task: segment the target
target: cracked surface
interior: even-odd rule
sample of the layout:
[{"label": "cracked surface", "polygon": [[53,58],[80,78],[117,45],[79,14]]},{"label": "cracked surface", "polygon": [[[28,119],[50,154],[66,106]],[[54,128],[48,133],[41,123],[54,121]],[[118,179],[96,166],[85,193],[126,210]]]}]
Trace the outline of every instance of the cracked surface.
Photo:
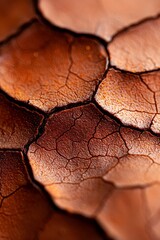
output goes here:
[{"label": "cracked surface", "polygon": [[0,41],[1,41],[13,34],[17,32],[17,30],[20,26],[28,21],[34,17],[35,15],[32,2],[31,0],[1,0],[0,3]]},{"label": "cracked surface", "polygon": [[26,108],[18,106],[18,105],[8,100],[5,96],[0,93],[0,115],[1,113],[0,122],[0,148],[23,148],[26,143],[35,136],[38,132],[38,128],[42,121],[43,118],[44,117],[36,112],[28,110]]},{"label": "cracked surface", "polygon": [[[110,118],[102,114],[92,103],[82,106],[66,110],[52,115],[47,121],[44,132],[37,142],[32,144],[29,149],[28,155],[35,179],[43,184],[57,205],[71,212],[80,213],[87,216],[92,216],[97,218],[107,231],[117,239],[129,239],[129,235],[133,233],[132,239],[150,239],[145,231],[145,226],[146,222],[145,211],[137,214],[136,207],[141,208],[142,203],[140,189],[155,184],[159,184],[160,177],[160,139],[146,131],[142,132],[128,128],[122,127]],[[135,191],[131,190],[132,187],[138,187]],[[135,210],[134,216],[129,220],[130,217]],[[125,216],[118,220],[120,215]],[[156,199],[152,198],[151,204]],[[147,197],[148,202],[151,196]],[[151,207],[151,212],[153,211],[153,207]],[[125,188],[129,188],[126,192]],[[125,227],[128,223],[128,228]],[[157,209],[159,205],[157,202]]]},{"label": "cracked surface", "polygon": [[[109,169],[117,163],[117,158],[115,157],[123,154],[120,152],[126,152],[126,148],[123,146],[123,141],[118,138],[116,131],[119,127],[109,119],[105,118],[101,121],[102,115],[92,104],[83,107],[79,107],[52,115],[47,122],[44,134],[38,140],[38,141],[30,146],[28,156],[36,180],[42,183],[51,194],[59,206],[69,209],[69,211],[79,212],[89,216],[93,215],[102,199],[111,191],[111,186],[103,181],[101,178]],[[117,150],[114,157],[113,151],[110,146],[106,146],[108,140],[107,136],[109,133],[109,139],[117,138]],[[104,131],[104,143],[101,147],[101,127]],[[99,135],[100,138],[95,143],[94,134]],[[108,124],[110,129],[103,129]],[[96,127],[98,128],[96,133]],[[97,143],[99,144],[97,149]],[[96,188],[99,191],[95,191]]]},{"label": "cracked surface", "polygon": [[0,178],[1,182],[0,187],[0,194],[1,198],[0,205],[0,239],[21,240],[28,240],[28,232],[29,234],[29,239],[35,239],[36,234],[41,228],[46,221],[49,214],[50,208],[44,197],[40,193],[37,189],[33,187],[28,178],[24,165],[22,161],[22,153],[18,152],[7,151],[7,152],[0,151]]},{"label": "cracked surface", "polygon": [[[108,236],[115,240],[160,240],[160,136],[160,47],[159,43],[160,15],[160,0],[145,0],[137,1],[119,0],[118,2],[106,0],[88,0],[84,1],[62,0],[57,1],[51,0],[14,0],[0,0],[0,7],[0,139],[0,239],[15,240],[108,240]],[[55,27],[52,23],[63,28]]]},{"label": "cracked surface", "polygon": [[156,133],[160,133],[160,87],[159,83],[160,79],[160,71],[157,71],[149,73],[138,75],[127,73],[123,73],[114,69],[110,69],[106,77],[102,82],[99,87],[95,97],[96,100],[101,107],[120,119],[123,124],[133,126],[137,128],[144,129],[150,129]]},{"label": "cracked surface", "polygon": [[156,30],[160,28],[160,16],[159,18],[146,21],[136,26],[132,27],[125,31],[117,35],[110,44],[108,48],[109,50],[111,61],[111,65],[120,68],[118,69],[126,70],[132,72],[143,72],[158,69],[160,68],[160,40],[159,42],[160,35],[159,31]]},{"label": "cracked surface", "polygon": [[70,29],[77,32],[94,34],[103,38],[106,40],[110,40],[115,33],[124,28],[145,18],[157,15],[160,10],[160,0],[142,0],[140,1],[136,0],[133,2],[126,0],[119,0],[118,2],[106,0],[87,0],[83,1],[65,0],[53,1],[55,0],[39,0],[39,8],[43,15],[53,23],[61,27]]},{"label": "cracked surface", "polygon": [[[45,111],[51,110],[53,108],[87,100],[91,98],[97,84],[102,78],[106,68],[107,55],[106,54],[103,47],[95,40],[84,37],[79,37],[75,38],[69,34],[59,32],[37,22],[35,22],[18,36],[7,44],[1,47],[0,72],[0,86],[9,94],[16,99],[27,102]],[[30,39],[34,39],[31,42]]]},{"label": "cracked surface", "polygon": [[0,212],[0,239],[19,240],[28,240],[28,238],[32,240],[48,240],[55,239],[53,240],[65,239],[69,240],[80,239],[85,240],[87,236],[92,238],[94,240],[102,240],[102,239],[93,222],[87,220],[83,218],[79,219],[73,216],[67,215],[63,213],[58,213],[51,208],[46,199],[43,195],[37,188],[33,186],[29,179],[28,175],[25,168],[22,153],[17,151],[4,151],[0,150]]}]

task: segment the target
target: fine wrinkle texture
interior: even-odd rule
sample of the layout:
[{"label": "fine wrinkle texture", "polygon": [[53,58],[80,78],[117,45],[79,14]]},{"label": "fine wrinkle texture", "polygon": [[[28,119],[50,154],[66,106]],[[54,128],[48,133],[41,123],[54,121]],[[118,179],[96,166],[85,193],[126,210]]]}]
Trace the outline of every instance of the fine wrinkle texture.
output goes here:
[{"label": "fine wrinkle texture", "polygon": [[[0,239],[15,240],[104,240],[108,235],[115,240],[160,240],[160,141],[160,66],[160,0],[118,0],[117,2],[108,0],[87,0],[83,1],[69,0],[41,0],[37,1],[27,0],[0,0],[0,86],[1,90],[0,99]],[[52,205],[51,200],[63,211]],[[115,121],[114,117],[118,119],[122,124]],[[42,20],[30,20],[36,17]],[[51,24],[64,28],[59,29]],[[74,31],[81,34],[75,34],[70,31]],[[98,223],[103,229],[99,230]],[[51,22],[45,21],[44,17]],[[91,101],[96,103],[87,103]]]},{"label": "fine wrinkle texture", "polygon": [[160,67],[160,40],[159,42],[160,36],[160,16],[159,18],[151,20],[146,21],[136,26],[132,27],[125,31],[118,34],[108,46],[111,61],[111,65],[116,67],[122,70],[126,70],[132,72],[142,72],[159,69]]},{"label": "fine wrinkle texture", "polygon": [[[122,127],[110,118],[104,115],[92,104],[88,104],[83,106],[77,107],[59,112],[52,115],[48,120],[43,134],[36,142],[31,144],[28,154],[30,164],[32,168],[35,179],[45,186],[45,188],[50,194],[56,204],[62,208],[68,211],[98,218],[106,231],[112,231],[106,220],[105,210],[103,211],[115,192],[120,189],[131,188],[141,189],[159,182],[160,178],[160,142],[159,138],[146,131],[142,132],[130,128]],[[145,216],[139,219],[140,225],[138,223],[131,225],[131,232],[135,232],[132,239],[144,239],[140,236],[144,236],[148,239],[144,232],[144,222]],[[127,222],[131,212],[126,208],[127,215],[122,224],[120,224],[121,231],[119,233],[119,227],[115,228],[116,234],[125,234],[129,237],[130,227],[126,228]],[[139,217],[139,212],[135,212],[135,219]],[[119,204],[121,198],[116,198],[117,204]],[[127,239],[127,237],[121,238],[116,239]],[[103,216],[99,218],[99,214]],[[135,204],[133,199],[133,205]],[[115,214],[118,214],[115,210]]]},{"label": "fine wrinkle texture", "polygon": [[107,74],[106,78],[102,82],[99,87],[97,92],[95,98],[99,105],[105,110],[109,112],[121,120],[122,124],[129,125],[142,129],[150,129],[156,133],[160,133],[160,75],[160,71],[156,71],[149,73],[139,75],[126,73],[121,72],[116,70],[110,69]]},{"label": "fine wrinkle texture", "polygon": [[1,200],[0,205],[0,239],[21,240],[28,240],[28,233],[29,235],[29,239],[33,240],[47,220],[50,212],[50,208],[48,204],[45,199],[37,189],[32,186],[29,179],[23,162],[23,158],[21,152],[4,151],[6,152],[0,151],[0,196]]},{"label": "fine wrinkle texture", "polygon": [[54,210],[49,204],[47,200],[38,189],[34,187],[29,179],[24,162],[23,156],[21,152],[15,151],[4,151],[0,150],[0,239],[19,240],[36,240],[58,240],[62,239],[71,240],[85,240],[90,237],[94,240],[102,240],[101,234],[100,234],[92,221],[82,217],[80,218]]},{"label": "fine wrinkle texture", "polygon": [[18,28],[22,26],[21,25],[27,22],[32,19],[35,15],[33,7],[33,1],[31,0],[1,0],[0,3],[0,41],[2,41],[6,38],[17,32]]},{"label": "fine wrinkle texture", "polygon": [[10,41],[9,43],[1,47],[0,70],[0,87],[10,95],[16,99],[29,103],[45,111],[48,111],[56,107],[64,106],[70,103],[74,103],[84,101],[90,99],[97,85],[102,78],[106,68],[107,62],[107,56],[103,47],[95,40],[85,37],[74,37],[67,33],[56,30],[42,24],[38,22],[34,22],[18,36]]},{"label": "fine wrinkle texture", "polygon": [[[106,117],[104,117],[94,105],[90,104],[85,106],[63,111],[53,115],[49,118],[45,128],[44,134],[39,138],[37,142],[32,144],[29,149],[28,157],[36,180],[42,183],[55,200],[57,204],[68,209],[69,211],[81,213],[88,215],[92,215],[103,199],[111,190],[111,186],[103,181],[102,176],[112,167],[117,163],[117,157],[127,153],[127,150],[123,142],[118,133],[118,125]],[[109,141],[114,139],[117,138],[115,142],[115,149],[114,154],[109,142]],[[97,143],[99,144],[96,152]],[[104,128],[108,125],[108,128]]]},{"label": "fine wrinkle texture", "polygon": [[23,148],[26,143],[35,136],[38,132],[38,128],[43,118],[42,115],[41,115],[36,112],[28,110],[23,107],[21,107],[12,102],[7,99],[4,95],[0,94],[0,148]]},{"label": "fine wrinkle texture", "polygon": [[57,1],[51,0],[39,0],[39,8],[44,17],[48,19],[52,23],[63,28],[67,28],[76,32],[94,34],[107,40],[111,40],[112,36],[121,29],[139,21],[145,18],[157,15],[160,10],[160,4],[159,0],[142,0],[140,1],[136,0],[132,1],[124,0],[115,1],[105,0],[87,0],[83,1],[67,0],[61,0]]}]

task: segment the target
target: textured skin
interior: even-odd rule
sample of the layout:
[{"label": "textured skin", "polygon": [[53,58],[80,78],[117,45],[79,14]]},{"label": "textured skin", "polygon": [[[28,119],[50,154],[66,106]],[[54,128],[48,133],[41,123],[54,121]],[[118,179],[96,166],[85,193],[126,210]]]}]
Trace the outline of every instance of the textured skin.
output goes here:
[{"label": "textured skin", "polygon": [[[24,165],[24,160],[21,152],[15,151],[0,151],[0,163],[1,161],[0,170],[0,239],[19,240],[33,240],[37,239],[42,240],[48,240],[52,239],[57,240],[61,239],[74,240],[78,236],[77,240],[85,240],[87,236],[92,238],[94,240],[102,240],[100,235],[95,228],[94,224],[82,218],[78,219],[69,215],[65,215],[52,210],[46,199],[43,195],[38,189],[34,187],[30,181]],[[64,238],[67,233],[68,238]],[[86,231],[87,233],[83,232]]]},{"label": "textured skin", "polygon": [[[160,10],[160,0],[127,1],[89,0],[84,1],[62,0],[44,0],[34,1],[34,7],[29,0],[23,1],[0,0],[0,7],[0,114],[0,239],[19,240],[109,240],[108,236],[115,240],[160,240],[160,234],[160,123],[160,49],[159,32],[160,18],[158,14]],[[69,29],[70,31],[53,26],[52,23]],[[29,21],[35,14],[37,19]],[[44,17],[51,21],[46,21]]]},{"label": "textured skin", "polygon": [[22,154],[19,152],[12,152],[10,151],[4,152],[0,151],[0,163],[1,161],[0,169],[0,173],[1,187],[0,194],[1,198],[0,205],[0,239],[21,240],[28,240],[28,232],[29,234],[29,239],[35,239],[35,236],[44,224],[46,221],[49,215],[50,208],[44,197],[40,193],[37,189],[33,187],[28,178],[24,165],[22,161]]},{"label": "textured skin", "polygon": [[[107,140],[107,136],[109,135],[109,139],[118,137],[116,131],[118,131],[118,126],[109,122],[104,118],[101,123],[102,114],[92,105],[88,105],[86,106],[64,111],[53,115],[47,122],[45,131],[41,138],[30,146],[28,155],[35,179],[41,182],[51,194],[57,203],[64,208],[64,207],[71,211],[83,213],[86,215],[93,215],[99,205],[103,199],[111,190],[111,186],[105,183],[101,178],[107,171],[117,163],[117,157],[122,154],[121,152],[127,151],[124,145],[120,151],[120,149],[123,142],[120,138],[117,148],[117,152],[112,154],[112,150],[108,149],[109,152],[107,157],[107,148],[105,151],[105,144]],[[104,134],[104,143],[101,147],[101,128],[105,131],[104,126],[110,123],[109,127]],[[93,134],[100,135],[100,139],[95,142]],[[97,133],[95,132],[98,124],[99,128]],[[94,189],[99,189],[98,191],[94,191]],[[83,205],[83,199],[85,200]],[[97,144],[99,144],[97,149]]]},{"label": "textured skin", "polygon": [[150,129],[156,133],[160,133],[160,87],[159,83],[160,79],[160,71],[156,71],[151,73],[136,75],[128,73],[124,73],[111,69],[110,69],[106,77],[102,82],[99,87],[97,92],[95,98],[98,104],[105,110],[109,112],[121,120],[122,124],[129,125],[142,129]]},{"label": "textured skin", "polygon": [[[93,216],[99,219],[104,228],[109,231],[112,235],[118,239],[128,239],[131,232],[133,239],[149,239],[148,235],[145,231],[145,213],[143,212],[137,223],[137,215],[130,221],[129,228],[126,233],[126,226],[132,210],[135,211],[137,204],[140,209],[141,203],[136,201],[142,201],[140,188],[134,191],[118,191],[117,188],[145,187],[154,184],[160,180],[160,139],[146,131],[142,132],[128,128],[122,127],[109,118],[102,114],[93,104],[85,105],[85,106],[63,111],[53,115],[47,121],[44,133],[37,141],[30,146],[28,155],[35,179],[43,184],[57,205],[71,212],[80,213],[87,216]],[[117,227],[113,219],[109,216],[113,214],[118,218],[120,209],[124,214],[124,218]],[[128,210],[125,206],[121,209],[121,205],[125,201],[131,201],[131,205]],[[116,204],[117,212],[114,207],[114,201],[119,202]],[[150,200],[150,194],[147,200]],[[110,206],[110,200],[112,205]]]},{"label": "textured skin", "polygon": [[136,0],[132,1],[124,0],[115,1],[105,0],[87,0],[83,1],[67,0],[61,0],[57,1],[51,0],[39,0],[39,8],[44,16],[48,19],[53,23],[61,27],[70,29],[77,32],[94,34],[103,38],[106,40],[111,40],[112,36],[122,29],[145,18],[157,15],[160,10],[160,0],[140,0],[142,1]]},{"label": "textured skin", "polygon": [[36,136],[38,132],[38,128],[41,123],[43,119],[43,116],[34,111],[30,111],[27,109],[23,107],[21,107],[14,103],[6,99],[5,95],[0,94],[0,111],[1,115],[0,120],[0,148],[23,148],[26,143],[31,139],[35,136]]},{"label": "textured skin", "polygon": [[111,59],[111,65],[118,67],[119,69],[126,70],[132,72],[143,72],[160,68],[160,40],[159,42],[160,35],[159,31],[156,30],[160,28],[160,16],[159,18],[152,20],[147,21],[141,24],[128,29],[128,30],[123,32],[116,36],[109,46],[109,50]]},{"label": "textured skin", "polygon": [[[106,66],[106,61],[107,55],[104,50],[104,49],[97,41],[84,37],[75,38],[69,34],[60,32],[55,30],[53,31],[48,27],[37,22],[36,22],[20,34],[17,38],[12,40],[6,45],[1,48],[0,72],[1,78],[0,86],[13,97],[19,100],[27,102],[46,111],[50,110],[53,108],[90,99],[97,84],[102,79]],[[33,39],[31,43],[29,39]],[[23,59],[20,58],[23,54]]]}]

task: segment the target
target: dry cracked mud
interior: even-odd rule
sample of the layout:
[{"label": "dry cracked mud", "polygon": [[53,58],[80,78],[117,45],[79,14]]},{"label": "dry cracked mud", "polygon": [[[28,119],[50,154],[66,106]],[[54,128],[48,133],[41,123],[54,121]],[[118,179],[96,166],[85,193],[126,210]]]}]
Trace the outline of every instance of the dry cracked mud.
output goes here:
[{"label": "dry cracked mud", "polygon": [[84,1],[62,0],[28,0],[24,1],[2,0],[0,4],[1,21],[0,40],[0,239],[15,240],[122,240],[160,240],[160,234],[160,118],[160,4],[159,0],[133,1],[121,0],[117,3],[106,0],[90,0]]}]

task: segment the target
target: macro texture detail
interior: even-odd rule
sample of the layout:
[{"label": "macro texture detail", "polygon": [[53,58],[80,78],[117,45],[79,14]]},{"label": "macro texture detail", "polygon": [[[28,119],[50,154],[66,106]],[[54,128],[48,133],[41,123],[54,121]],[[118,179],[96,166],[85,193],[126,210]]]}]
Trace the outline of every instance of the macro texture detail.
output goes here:
[{"label": "macro texture detail", "polygon": [[[159,83],[160,77],[160,71],[154,71],[150,73],[142,74],[138,74],[126,73],[110,69],[107,74],[106,77],[100,85],[96,94],[95,98],[98,104],[105,110],[109,112],[119,119],[120,119],[123,124],[133,126],[137,128],[144,129],[150,129],[156,133],[160,133],[160,87]],[[113,89],[113,85],[115,86]]]},{"label": "macro texture detail", "polygon": [[[63,106],[72,103],[81,102],[90,99],[98,83],[102,78],[106,68],[107,62],[107,55],[104,50],[104,47],[100,45],[97,41],[84,37],[75,38],[71,35],[66,33],[62,33],[57,30],[53,31],[48,27],[40,23],[35,22],[20,34],[17,38],[12,40],[6,45],[1,48],[0,72],[1,78],[0,86],[9,94],[16,99],[27,102],[45,111],[49,111],[53,108]],[[23,59],[20,58],[23,54]],[[31,42],[30,39],[34,39]]]},{"label": "macro texture detail", "polygon": [[117,1],[103,0],[87,0],[83,1],[67,0],[0,0],[0,240],[160,240],[160,83],[160,0],[121,0]]}]

